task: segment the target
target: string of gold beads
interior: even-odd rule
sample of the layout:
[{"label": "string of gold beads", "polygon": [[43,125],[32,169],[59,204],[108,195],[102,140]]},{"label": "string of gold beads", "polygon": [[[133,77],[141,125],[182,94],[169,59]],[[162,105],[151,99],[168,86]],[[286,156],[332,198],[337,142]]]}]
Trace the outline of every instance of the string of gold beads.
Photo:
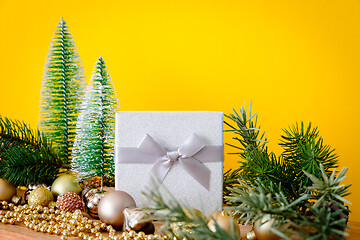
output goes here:
[{"label": "string of gold beads", "polygon": [[[77,210],[73,213],[57,210],[52,206],[48,207],[23,205],[17,206],[11,203],[7,203],[5,200],[0,203],[0,222],[7,224],[14,224],[23,223],[28,228],[38,232],[60,235],[62,240],[65,240],[69,237],[78,237],[85,240],[146,240],[157,239],[164,240],[169,239],[165,236],[161,236],[157,234],[153,235],[147,235],[143,232],[136,233],[135,231],[123,232],[120,234],[116,234],[116,230],[110,225],[98,222],[83,216],[80,210]],[[108,232],[105,237],[101,232]]]}]

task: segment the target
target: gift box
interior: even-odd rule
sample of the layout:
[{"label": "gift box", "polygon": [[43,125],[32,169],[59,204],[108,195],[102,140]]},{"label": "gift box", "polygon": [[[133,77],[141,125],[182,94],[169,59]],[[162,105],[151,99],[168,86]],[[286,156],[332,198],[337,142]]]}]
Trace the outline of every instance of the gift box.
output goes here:
[{"label": "gift box", "polygon": [[116,113],[115,152],[115,189],[127,192],[134,198],[139,208],[147,204],[147,200],[143,197],[141,192],[150,187],[155,187],[149,184],[151,176],[156,176],[164,187],[178,200],[185,203],[189,206],[201,210],[205,215],[222,209],[223,177],[223,114],[219,112],[199,111],[170,112],[142,111],[122,111]]}]

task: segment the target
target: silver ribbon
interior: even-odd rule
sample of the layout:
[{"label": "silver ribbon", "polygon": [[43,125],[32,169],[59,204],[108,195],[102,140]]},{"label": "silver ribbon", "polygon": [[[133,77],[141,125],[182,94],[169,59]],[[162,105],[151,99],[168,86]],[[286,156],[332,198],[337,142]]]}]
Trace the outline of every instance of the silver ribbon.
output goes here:
[{"label": "silver ribbon", "polygon": [[204,163],[207,162],[219,162],[223,161],[223,146],[205,146],[205,144],[194,132],[190,137],[185,140],[178,149],[168,150],[165,149],[156,142],[148,133],[137,147],[118,147],[116,150],[116,162],[120,164],[125,163],[150,163],[154,164],[150,172],[152,174],[153,174],[162,182],[174,164],[178,164],[201,185],[206,189],[209,190],[211,172]]}]

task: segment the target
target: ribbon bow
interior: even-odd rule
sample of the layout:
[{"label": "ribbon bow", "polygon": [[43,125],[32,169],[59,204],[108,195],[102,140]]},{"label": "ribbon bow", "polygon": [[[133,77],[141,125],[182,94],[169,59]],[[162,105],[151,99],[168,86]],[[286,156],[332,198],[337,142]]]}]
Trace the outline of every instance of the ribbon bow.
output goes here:
[{"label": "ribbon bow", "polygon": [[151,170],[152,175],[153,174],[162,182],[174,164],[178,164],[190,175],[200,184],[206,189],[209,190],[210,182],[210,176],[211,172],[204,164],[194,157],[198,152],[202,150],[205,146],[204,142],[194,133],[190,137],[185,140],[177,150],[173,151],[167,151],[154,140],[151,136],[147,134],[137,148],[141,151],[148,154],[155,156],[157,159]]}]

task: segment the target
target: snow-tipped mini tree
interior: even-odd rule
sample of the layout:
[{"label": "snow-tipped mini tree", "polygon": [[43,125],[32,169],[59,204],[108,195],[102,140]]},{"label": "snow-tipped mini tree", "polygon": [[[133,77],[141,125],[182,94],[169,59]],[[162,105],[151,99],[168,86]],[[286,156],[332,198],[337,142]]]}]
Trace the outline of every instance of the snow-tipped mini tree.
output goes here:
[{"label": "snow-tipped mini tree", "polygon": [[115,125],[115,113],[119,106],[114,86],[106,69],[105,63],[101,56],[96,63],[92,76],[85,92],[85,97],[81,105],[80,113],[77,120],[76,133],[72,154],[72,169],[79,179],[83,180],[90,177],[101,176],[101,186],[103,186],[103,177],[107,174],[114,175],[114,147]]},{"label": "snow-tipped mini tree", "polygon": [[59,157],[66,163],[70,163],[71,151],[73,144],[77,117],[80,107],[82,95],[85,87],[85,83],[83,70],[75,44],[67,26],[62,18],[58,24],[50,47],[45,66],[44,76],[42,84],[41,93],[40,110],[39,127],[51,141]]}]

